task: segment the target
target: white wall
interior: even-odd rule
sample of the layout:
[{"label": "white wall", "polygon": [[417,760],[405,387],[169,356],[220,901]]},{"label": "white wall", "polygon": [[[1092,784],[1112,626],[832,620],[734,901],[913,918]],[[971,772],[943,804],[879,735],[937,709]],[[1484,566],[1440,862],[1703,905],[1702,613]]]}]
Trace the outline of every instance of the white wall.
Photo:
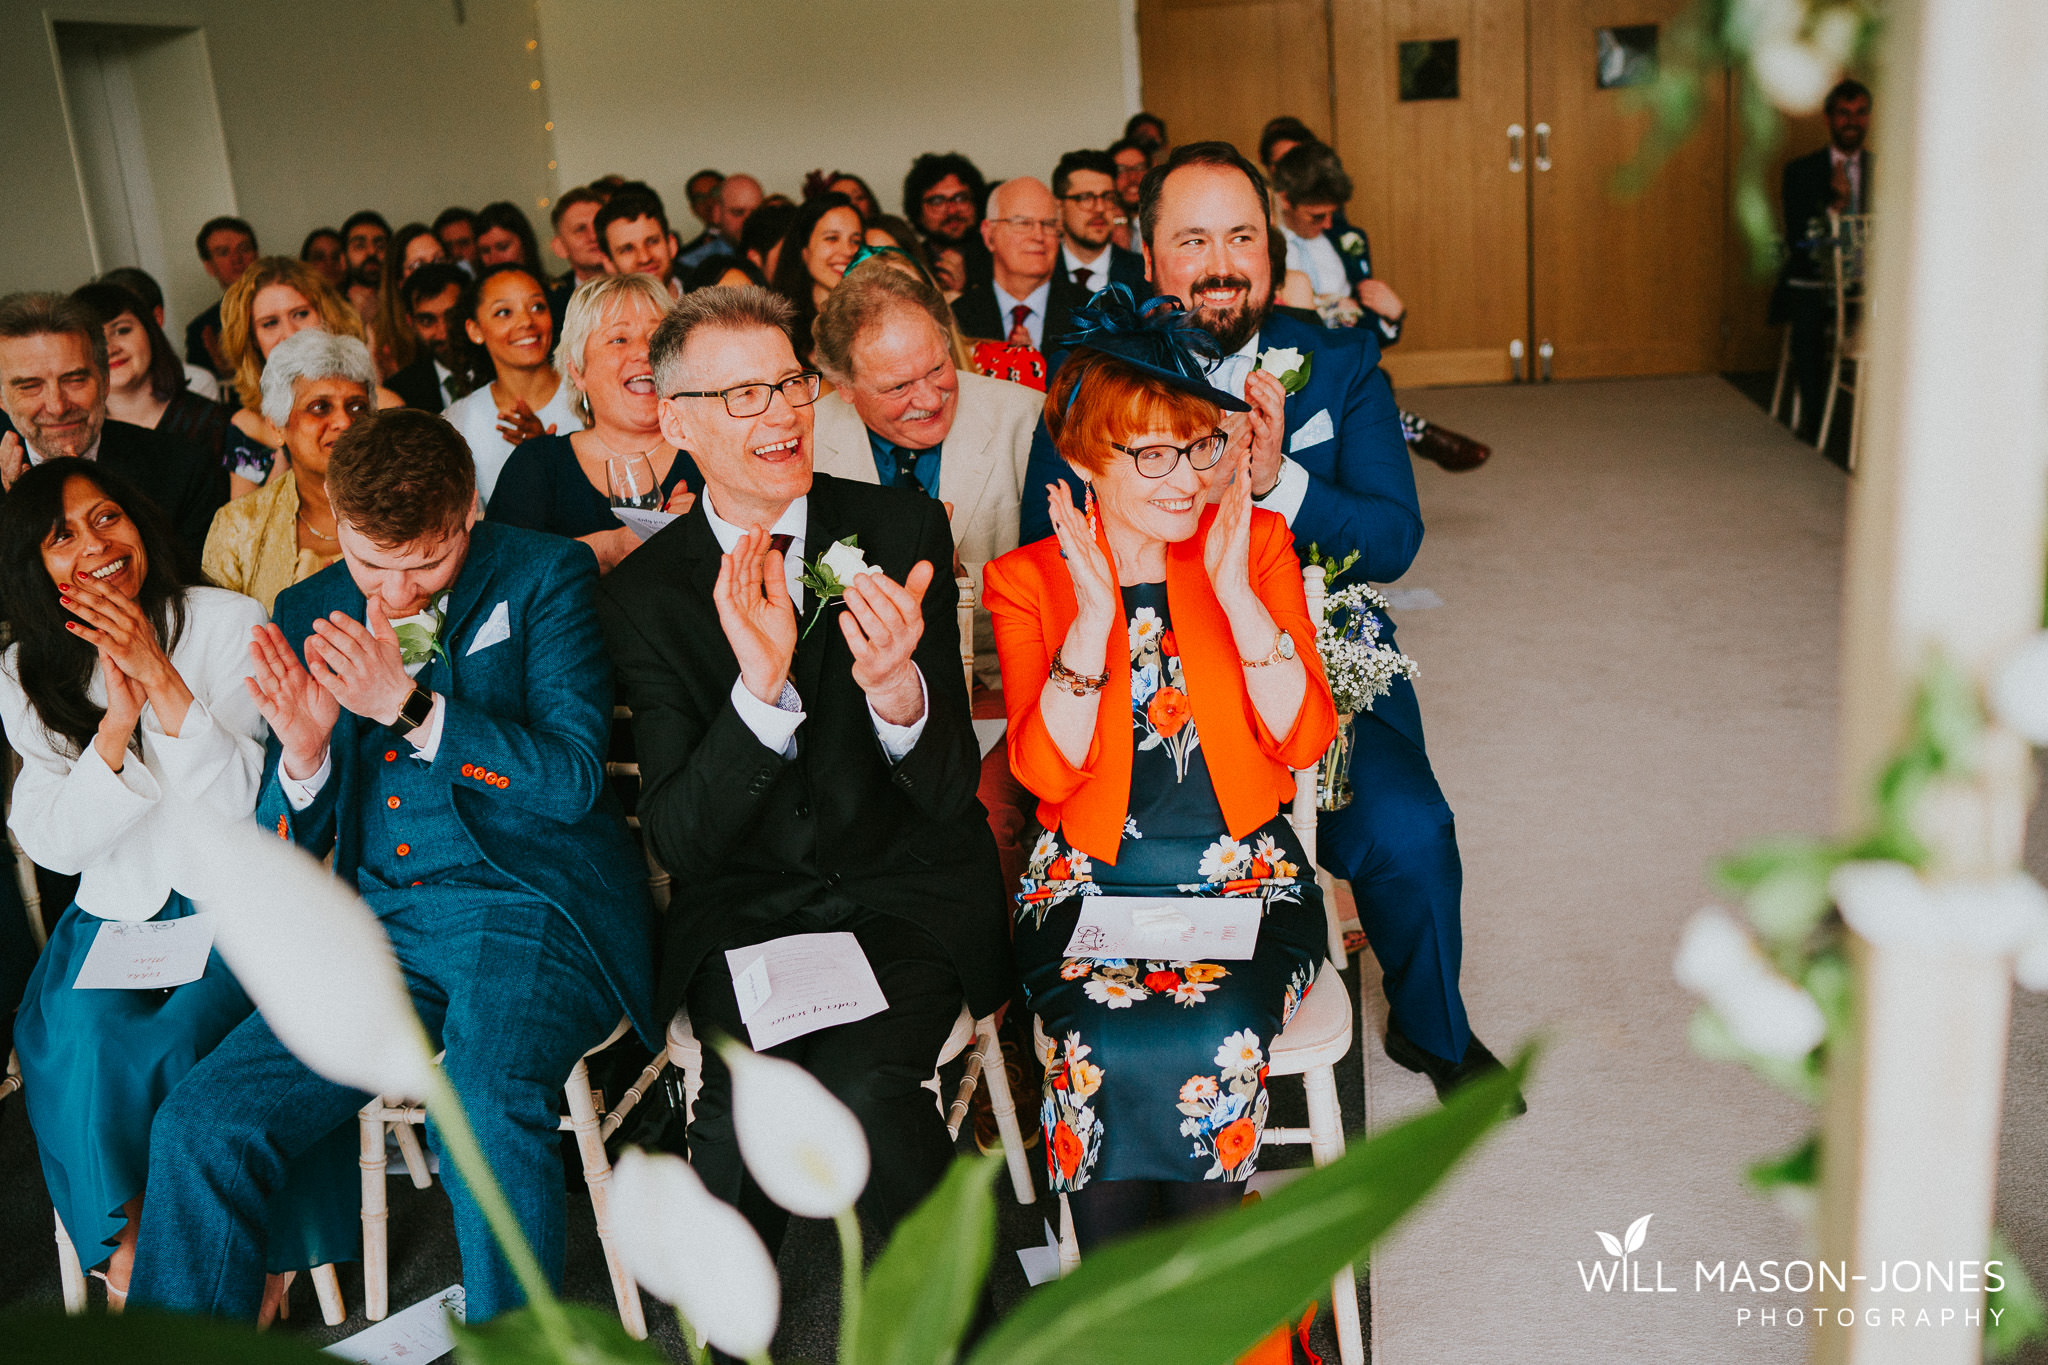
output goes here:
[{"label": "white wall", "polygon": [[214,297],[190,242],[200,223],[215,213],[238,212],[254,224],[265,252],[295,255],[306,231],[368,206],[397,223],[431,216],[449,204],[512,198],[545,227],[538,201],[552,192],[544,94],[528,87],[541,76],[532,4],[526,0],[462,0],[466,22],[456,23],[454,0],[158,0],[0,0],[0,203],[0,293],[26,288],[73,289],[95,269],[69,141],[50,26],[55,21],[161,25],[202,29],[233,183],[209,189],[204,203],[160,189],[167,261],[172,278],[163,281],[172,298]]},{"label": "white wall", "polygon": [[695,232],[682,195],[686,178],[701,167],[755,174],[769,189],[799,196],[804,173],[817,167],[866,177],[887,212],[900,213],[902,175],[921,151],[960,150],[992,178],[1049,174],[1061,152],[1114,141],[1134,106],[1135,32],[1129,0],[887,0],[748,0],[743,5],[700,0],[538,0],[545,71],[562,186],[614,171],[646,179],[668,200],[679,231]]}]

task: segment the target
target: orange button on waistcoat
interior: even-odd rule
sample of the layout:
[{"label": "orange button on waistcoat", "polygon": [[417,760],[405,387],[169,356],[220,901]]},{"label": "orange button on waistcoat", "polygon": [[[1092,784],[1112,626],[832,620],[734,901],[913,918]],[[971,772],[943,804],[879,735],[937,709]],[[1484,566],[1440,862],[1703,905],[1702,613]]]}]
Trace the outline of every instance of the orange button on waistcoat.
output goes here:
[{"label": "orange button on waistcoat", "polygon": [[387,798],[387,807],[395,809],[399,807],[401,803],[400,798],[394,795]]},{"label": "orange button on waistcoat", "polygon": [[474,765],[465,763],[461,768],[461,775],[467,778],[476,776],[476,770]]},{"label": "orange button on waistcoat", "polygon": [[396,854],[401,857],[408,856],[410,852],[410,845],[401,843],[396,849]]},{"label": "orange button on waistcoat", "polygon": [[509,778],[501,775],[495,778],[495,785],[501,789],[505,788],[509,786]]},{"label": "orange button on waistcoat", "polygon": [[395,750],[385,752],[384,761],[389,762],[395,761],[397,754]]}]

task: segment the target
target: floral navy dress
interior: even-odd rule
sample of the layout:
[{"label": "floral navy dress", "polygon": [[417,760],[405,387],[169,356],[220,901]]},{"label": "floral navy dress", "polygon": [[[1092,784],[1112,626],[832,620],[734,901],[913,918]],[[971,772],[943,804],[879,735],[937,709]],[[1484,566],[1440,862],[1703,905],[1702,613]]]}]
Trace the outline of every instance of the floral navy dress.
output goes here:
[{"label": "floral navy dress", "polygon": [[[1245,1181],[1253,1174],[1267,1111],[1267,1050],[1308,991],[1326,949],[1324,916],[1315,877],[1283,811],[1242,842],[1227,831],[1196,730],[1161,583],[1126,587],[1134,747],[1129,810],[1116,864],[1105,865],[1068,846],[1055,830],[1038,833],[1021,886],[1015,950],[1029,1006],[1039,1019],[1045,1079],[1041,1112],[1051,1190],[1073,1192],[1095,1180]],[[1265,901],[1254,958],[1238,961],[1148,961],[1065,956],[1085,897],[1102,896],[1257,896]]]}]

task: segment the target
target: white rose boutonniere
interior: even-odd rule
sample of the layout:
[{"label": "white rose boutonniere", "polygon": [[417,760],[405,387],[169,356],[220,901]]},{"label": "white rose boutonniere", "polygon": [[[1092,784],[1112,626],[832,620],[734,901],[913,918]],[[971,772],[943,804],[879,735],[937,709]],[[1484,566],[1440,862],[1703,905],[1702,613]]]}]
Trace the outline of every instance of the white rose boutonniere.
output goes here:
[{"label": "white rose boutonniere", "polygon": [[1301,391],[1309,380],[1313,352],[1305,354],[1295,348],[1271,348],[1260,354],[1253,367],[1254,371],[1267,370],[1279,378],[1286,393],[1293,394]]},{"label": "white rose boutonniere", "polygon": [[803,586],[818,598],[820,608],[804,629],[805,636],[824,615],[832,601],[843,598],[846,584],[858,575],[882,572],[879,568],[869,565],[857,543],[857,536],[848,536],[832,544],[821,554],[805,565],[800,576]]},{"label": "white rose boutonniere", "polygon": [[1366,250],[1366,242],[1362,234],[1355,230],[1348,230],[1338,238],[1338,245],[1342,253],[1353,258],[1363,257]]}]

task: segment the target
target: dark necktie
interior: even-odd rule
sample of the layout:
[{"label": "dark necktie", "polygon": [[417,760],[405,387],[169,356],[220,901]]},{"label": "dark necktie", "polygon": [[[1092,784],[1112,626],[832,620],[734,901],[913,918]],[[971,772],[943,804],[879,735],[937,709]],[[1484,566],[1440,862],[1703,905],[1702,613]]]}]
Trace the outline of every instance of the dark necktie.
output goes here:
[{"label": "dark necktie", "polygon": [[786,555],[793,541],[793,535],[789,533],[773,533],[771,537],[771,548],[779,554]]},{"label": "dark necktie", "polygon": [[896,473],[893,486],[923,492],[924,488],[917,474],[917,465],[927,451],[894,447],[893,452],[896,463]]},{"label": "dark necktie", "polygon": [[1093,272],[1091,267],[1077,266],[1072,272],[1074,280],[1084,294],[1090,292],[1090,279]]},{"label": "dark necktie", "polygon": [[1015,346],[1028,346],[1032,344],[1030,334],[1025,324],[1032,311],[1029,305],[1019,303],[1012,308],[1013,325],[1007,337],[1008,344]]}]

